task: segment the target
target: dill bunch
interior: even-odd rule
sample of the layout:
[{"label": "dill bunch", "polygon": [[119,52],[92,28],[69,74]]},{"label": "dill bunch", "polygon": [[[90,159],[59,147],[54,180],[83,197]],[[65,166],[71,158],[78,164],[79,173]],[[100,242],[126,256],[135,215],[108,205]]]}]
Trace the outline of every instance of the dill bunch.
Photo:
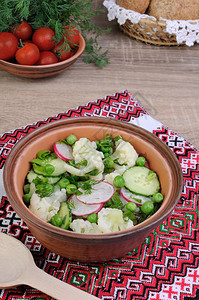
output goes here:
[{"label": "dill bunch", "polygon": [[31,25],[34,30],[44,26],[49,27],[55,31],[55,38],[57,43],[63,38],[62,30],[65,25],[70,25],[74,26],[78,29],[85,39],[86,45],[84,59],[84,63],[95,63],[102,68],[109,62],[107,57],[108,51],[102,52],[102,50],[98,43],[98,38],[101,34],[105,34],[108,30],[104,30],[94,24],[93,18],[101,12],[101,8],[93,8],[92,0],[19,0],[1,0],[0,17],[0,32],[4,31],[8,31],[13,24],[18,24],[25,20]]}]

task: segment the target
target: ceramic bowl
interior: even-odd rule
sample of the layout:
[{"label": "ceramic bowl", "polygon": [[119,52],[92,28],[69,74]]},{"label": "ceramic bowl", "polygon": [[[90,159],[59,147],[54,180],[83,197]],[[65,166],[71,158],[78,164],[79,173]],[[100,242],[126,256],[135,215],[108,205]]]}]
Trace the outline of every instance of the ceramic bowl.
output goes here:
[{"label": "ceramic bowl", "polygon": [[3,60],[0,59],[0,68],[12,74],[20,77],[31,78],[42,78],[51,76],[56,75],[64,71],[72,66],[80,55],[82,54],[85,48],[85,41],[81,34],[80,36],[79,47],[75,48],[72,53],[72,56],[68,59],[54,64],[44,65],[39,66],[35,65],[27,66],[29,65],[22,65]]},{"label": "ceramic bowl", "polygon": [[[98,262],[107,261],[124,255],[131,251],[142,243],[152,230],[164,221],[172,211],[177,203],[180,197],[182,189],[182,171],[179,163],[172,151],[161,140],[151,133],[139,127],[123,122],[106,118],[84,117],[66,119],[53,122],[36,129],[20,140],[13,148],[6,161],[4,169],[4,182],[5,188],[10,204],[16,212],[25,222],[33,235],[48,249],[68,259],[85,262]],[[64,139],[71,133],[75,134],[77,138],[86,137],[92,140],[101,139],[108,133],[116,136],[120,134],[123,138],[131,143],[139,154],[145,156],[151,167],[158,174],[161,185],[161,191],[164,196],[164,200],[159,210],[147,220],[129,229],[113,233],[99,234],[82,234],[58,228],[41,220],[27,208],[22,199],[24,182],[26,175],[30,168],[30,162],[35,156],[37,152],[43,149],[53,149],[53,144],[60,139]]]}]

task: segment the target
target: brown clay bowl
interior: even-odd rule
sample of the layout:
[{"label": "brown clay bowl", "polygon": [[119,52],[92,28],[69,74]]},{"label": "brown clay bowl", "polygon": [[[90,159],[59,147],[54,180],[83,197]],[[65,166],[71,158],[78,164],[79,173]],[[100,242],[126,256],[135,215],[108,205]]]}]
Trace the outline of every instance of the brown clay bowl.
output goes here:
[{"label": "brown clay bowl", "polygon": [[42,78],[56,75],[64,71],[73,65],[77,59],[83,52],[85,48],[85,42],[84,38],[80,35],[79,47],[75,48],[72,53],[72,56],[68,59],[64,61],[53,64],[37,66],[38,65],[32,65],[30,66],[26,65],[22,65],[3,60],[0,59],[0,68],[12,74],[20,77],[31,78]]},{"label": "brown clay bowl", "polygon": [[[25,222],[34,236],[46,247],[50,250],[66,258],[78,261],[89,262],[98,262],[110,260],[124,255],[138,246],[149,234],[154,229],[165,220],[172,211],[179,199],[182,189],[182,173],[180,165],[173,153],[159,138],[147,131],[139,127],[127,123],[105,118],[71,118],[53,122],[35,130],[19,141],[12,150],[6,161],[4,169],[4,183],[6,192],[11,205],[16,212]],[[120,135],[125,139],[132,143],[138,153],[145,156],[149,163],[151,168],[158,174],[161,185],[161,191],[164,196],[164,200],[159,210],[148,219],[132,228],[118,232],[103,234],[81,234],[55,227],[41,220],[30,211],[22,201],[24,181],[27,173],[30,168],[30,162],[35,156],[37,152],[43,149],[52,149],[53,144],[61,138],[65,138],[72,133],[79,137],[87,137],[91,139],[102,139],[108,132],[115,136]]]}]

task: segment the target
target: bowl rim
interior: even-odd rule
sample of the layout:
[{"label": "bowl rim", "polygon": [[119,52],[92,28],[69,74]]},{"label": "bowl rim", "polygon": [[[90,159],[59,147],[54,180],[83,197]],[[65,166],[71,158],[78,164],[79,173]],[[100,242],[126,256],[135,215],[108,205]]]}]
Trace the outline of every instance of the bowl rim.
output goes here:
[{"label": "bowl rim", "polygon": [[22,65],[8,61],[0,59],[0,68],[1,66],[2,65],[12,67],[19,69],[23,69],[28,71],[31,70],[35,70],[35,66],[37,70],[42,70],[48,68],[52,68],[60,66],[60,67],[71,62],[76,59],[82,54],[85,49],[86,44],[85,40],[81,34],[80,33],[80,37],[79,46],[77,47],[77,51],[69,58],[63,61],[58,62],[53,64],[43,65]]},{"label": "bowl rim", "polygon": [[[9,201],[14,210],[19,210],[21,219],[25,221],[28,219],[28,223],[33,225],[34,227],[41,228],[46,232],[50,232],[62,236],[67,236],[68,238],[82,240],[88,239],[89,240],[99,240],[103,238],[106,239],[110,239],[125,237],[134,232],[140,233],[138,232],[146,231],[152,227],[151,231],[164,221],[173,210],[180,198],[182,192],[183,182],[183,176],[180,164],[177,158],[169,147],[161,140],[157,136],[143,128],[133,124],[111,118],[95,117],[75,117],[58,120],[54,120],[50,123],[44,124],[40,127],[35,129],[29,133],[20,140],[17,143],[11,150],[5,162],[3,173],[3,180],[6,193]],[[75,121],[75,123],[84,124],[88,122],[89,119],[89,122],[98,121],[98,124],[105,124],[108,122],[114,126],[122,128],[122,127],[127,128],[130,130],[135,129],[138,135],[144,135],[146,139],[150,140],[151,138],[157,142],[157,145],[167,152],[177,175],[179,184],[175,195],[175,199],[167,210],[165,212],[162,205],[159,210],[143,222],[132,227],[124,230],[111,233],[93,234],[78,233],[53,226],[53,225],[42,220],[29,210],[29,209],[22,201],[23,209],[21,208],[21,204],[15,201],[15,197],[9,186],[9,170],[13,164],[12,160],[17,160],[18,153],[24,149],[27,142],[35,138],[44,131],[54,130],[54,127],[65,125]],[[162,209],[163,211],[161,216],[157,218],[157,212]],[[20,149],[22,144],[22,150]]]}]

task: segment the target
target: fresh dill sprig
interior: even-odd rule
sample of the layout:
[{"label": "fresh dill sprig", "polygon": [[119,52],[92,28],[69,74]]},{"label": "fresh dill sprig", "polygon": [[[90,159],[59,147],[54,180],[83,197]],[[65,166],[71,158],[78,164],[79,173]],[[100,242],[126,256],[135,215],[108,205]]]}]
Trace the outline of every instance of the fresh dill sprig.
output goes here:
[{"label": "fresh dill sprig", "polygon": [[1,0],[0,17],[0,32],[4,31],[8,31],[13,24],[18,24],[25,19],[32,27],[35,30],[43,26],[49,27],[55,30],[56,35],[55,36],[57,43],[61,40],[63,36],[62,32],[65,25],[71,25],[77,28],[86,40],[86,45],[84,61],[87,63],[96,63],[99,67],[103,67],[109,62],[107,57],[108,51],[101,52],[101,48],[98,44],[98,38],[101,34],[105,34],[107,31],[95,25],[94,18],[102,11],[101,8],[94,8],[91,0],[22,0]]},{"label": "fresh dill sprig", "polygon": [[85,63],[93,63],[93,62],[97,64],[100,68],[102,68],[106,65],[107,65],[109,61],[108,60],[107,56],[108,52],[107,49],[105,52],[101,53],[101,48],[98,44],[97,40],[95,40],[92,38],[91,37],[88,41],[86,37],[85,39],[86,41],[86,46],[85,51],[86,49],[86,54],[83,60],[84,60]]}]

